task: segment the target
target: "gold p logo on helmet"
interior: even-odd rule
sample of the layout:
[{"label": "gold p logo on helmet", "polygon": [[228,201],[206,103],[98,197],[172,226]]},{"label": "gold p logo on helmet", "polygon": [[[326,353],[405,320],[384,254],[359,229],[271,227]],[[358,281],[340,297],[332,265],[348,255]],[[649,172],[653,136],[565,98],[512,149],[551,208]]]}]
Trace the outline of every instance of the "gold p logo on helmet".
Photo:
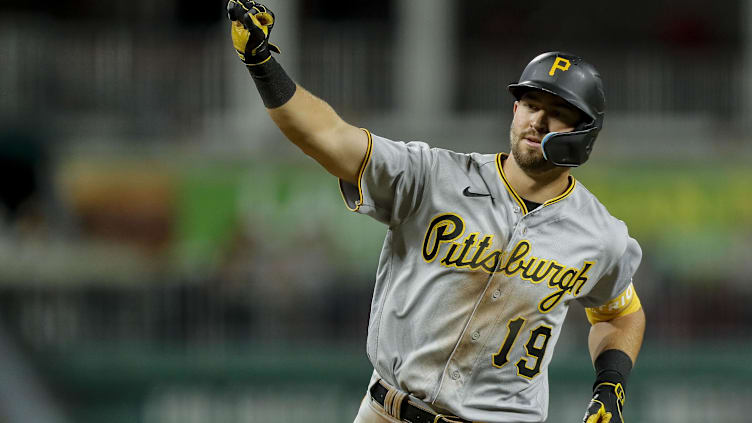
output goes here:
[{"label": "gold p logo on helmet", "polygon": [[567,71],[569,68],[571,64],[569,60],[559,57],[557,57],[551,68],[549,72],[549,76],[554,76],[555,73],[557,69],[563,71]]}]

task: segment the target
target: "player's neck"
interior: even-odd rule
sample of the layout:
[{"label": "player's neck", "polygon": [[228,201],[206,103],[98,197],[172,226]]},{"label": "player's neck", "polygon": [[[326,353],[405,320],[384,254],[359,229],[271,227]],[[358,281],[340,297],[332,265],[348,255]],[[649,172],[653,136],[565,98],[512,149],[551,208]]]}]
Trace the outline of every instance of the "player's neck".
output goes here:
[{"label": "player's neck", "polygon": [[541,204],[562,194],[569,187],[569,182],[570,168],[556,167],[548,171],[540,173],[533,173],[527,172],[521,168],[515,160],[512,154],[503,162],[503,169],[508,181],[514,190],[524,199]]}]

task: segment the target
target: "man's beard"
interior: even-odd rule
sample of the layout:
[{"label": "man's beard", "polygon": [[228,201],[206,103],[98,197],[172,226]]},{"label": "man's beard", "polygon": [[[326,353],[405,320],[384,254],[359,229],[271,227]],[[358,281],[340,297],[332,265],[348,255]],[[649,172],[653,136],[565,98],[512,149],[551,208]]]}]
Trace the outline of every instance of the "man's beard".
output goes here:
[{"label": "man's beard", "polygon": [[513,128],[510,128],[510,150],[516,162],[522,170],[532,173],[542,173],[553,169],[556,167],[543,156],[542,148],[536,149],[528,148],[524,143],[524,134],[520,135],[516,134]]}]

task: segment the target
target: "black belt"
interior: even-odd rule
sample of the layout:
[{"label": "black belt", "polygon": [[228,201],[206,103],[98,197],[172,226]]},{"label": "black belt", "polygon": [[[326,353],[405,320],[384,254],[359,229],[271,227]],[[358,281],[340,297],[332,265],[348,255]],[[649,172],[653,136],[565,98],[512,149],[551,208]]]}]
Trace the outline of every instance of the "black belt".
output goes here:
[{"label": "black belt", "polygon": [[[440,422],[449,423],[472,423],[468,421],[454,416],[438,415],[424,410],[414,405],[409,401],[409,397],[405,397],[400,408],[401,410],[398,419],[412,423],[436,423]],[[370,389],[370,393],[372,398],[384,408],[385,399],[389,391],[379,380]]]}]

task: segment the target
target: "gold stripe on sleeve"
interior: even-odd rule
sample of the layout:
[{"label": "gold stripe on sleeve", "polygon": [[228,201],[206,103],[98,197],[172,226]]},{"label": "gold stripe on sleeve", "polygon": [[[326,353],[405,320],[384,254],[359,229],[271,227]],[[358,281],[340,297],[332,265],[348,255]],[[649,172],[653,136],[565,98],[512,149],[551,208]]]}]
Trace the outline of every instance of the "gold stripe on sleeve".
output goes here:
[{"label": "gold stripe on sleeve", "polygon": [[496,158],[497,170],[508,191],[516,201],[525,215],[528,213],[527,207],[522,199],[516,192],[509,183],[503,170],[502,162],[502,158],[504,155],[504,153],[498,153]]},{"label": "gold stripe on sleeve", "polygon": [[359,197],[354,208],[351,208],[345,196],[342,186],[343,181],[340,180],[340,193],[346,206],[350,211],[357,212],[363,203],[362,177],[369,162],[372,154],[373,142],[371,132],[364,128],[360,128],[366,133],[368,140],[367,150],[364,158],[359,170],[357,182],[358,193]]},{"label": "gold stripe on sleeve", "polygon": [[636,293],[632,284],[619,296],[611,300],[603,306],[585,309],[587,317],[591,324],[607,321],[633,313],[641,309],[641,303]]}]

